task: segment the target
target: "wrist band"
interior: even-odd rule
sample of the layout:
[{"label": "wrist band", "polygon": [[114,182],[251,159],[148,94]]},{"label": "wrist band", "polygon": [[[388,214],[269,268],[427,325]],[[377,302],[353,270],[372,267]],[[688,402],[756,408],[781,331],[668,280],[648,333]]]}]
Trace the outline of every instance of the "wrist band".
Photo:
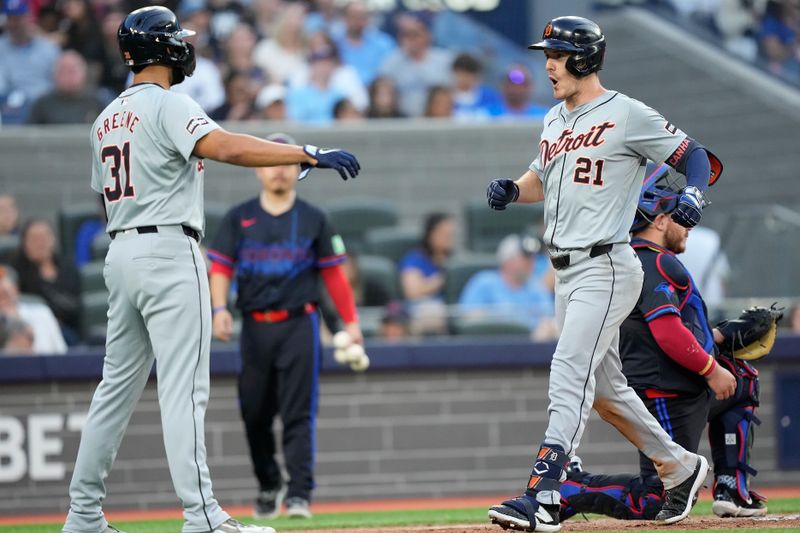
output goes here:
[{"label": "wrist band", "polygon": [[227,310],[227,306],[223,305],[221,306],[213,307],[212,310],[212,315],[214,315],[219,312],[225,310]]}]

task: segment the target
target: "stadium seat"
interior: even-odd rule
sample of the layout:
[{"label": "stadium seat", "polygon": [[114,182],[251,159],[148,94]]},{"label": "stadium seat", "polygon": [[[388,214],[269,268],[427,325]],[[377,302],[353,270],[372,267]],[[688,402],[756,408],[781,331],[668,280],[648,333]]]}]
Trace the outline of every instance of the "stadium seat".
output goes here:
[{"label": "stadium seat", "polygon": [[204,208],[205,214],[205,233],[203,243],[206,246],[210,245],[216,237],[223,219],[225,215],[231,206],[227,206],[223,204],[211,203],[207,203]]},{"label": "stadium seat", "polygon": [[59,249],[62,257],[66,260],[72,262],[75,254],[75,244],[78,231],[81,225],[88,220],[94,219],[99,216],[100,210],[98,203],[84,203],[70,206],[69,205],[62,207],[58,215]]},{"label": "stadium seat", "polygon": [[357,259],[359,267],[360,276],[364,291],[364,306],[381,306],[398,297],[398,283],[396,267],[394,263],[385,257],[370,255],[359,255]]},{"label": "stadium seat", "polygon": [[472,335],[476,336],[499,335],[514,335],[529,336],[531,332],[528,326],[522,323],[505,320],[500,320],[490,317],[479,318],[471,317],[457,317],[451,320],[451,331],[457,335]]},{"label": "stadium seat", "polygon": [[365,250],[365,235],[367,231],[376,228],[394,226],[398,220],[397,209],[393,204],[381,198],[356,198],[331,203],[327,208],[330,219],[337,233],[341,235],[348,249],[352,251],[360,252]]},{"label": "stadium seat", "polygon": [[104,343],[107,323],[108,301],[108,293],[104,290],[87,291],[82,294],[83,313],[82,318],[82,332],[84,341],[90,344],[100,344]]},{"label": "stadium seat", "polygon": [[449,304],[457,303],[461,292],[471,277],[476,273],[482,270],[497,268],[497,262],[494,254],[465,254],[456,256],[450,259],[445,269],[445,302]]},{"label": "stadium seat", "polygon": [[104,261],[93,261],[81,267],[80,271],[81,281],[81,288],[82,292],[86,293],[106,290],[105,282],[103,277]]},{"label": "stadium seat", "polygon": [[0,237],[0,263],[8,263],[13,253],[17,248],[19,243],[19,237],[15,235],[5,235]]},{"label": "stadium seat", "polygon": [[467,246],[470,251],[481,253],[494,253],[501,238],[513,233],[527,233],[533,235],[538,235],[542,234],[544,208],[542,203],[527,205],[513,205],[502,211],[495,211],[488,208],[485,201],[476,201],[466,205],[464,210],[467,233]]},{"label": "stadium seat", "polygon": [[402,227],[380,227],[371,229],[365,234],[365,252],[371,254],[385,257],[396,263],[412,248],[420,242],[420,232]]}]

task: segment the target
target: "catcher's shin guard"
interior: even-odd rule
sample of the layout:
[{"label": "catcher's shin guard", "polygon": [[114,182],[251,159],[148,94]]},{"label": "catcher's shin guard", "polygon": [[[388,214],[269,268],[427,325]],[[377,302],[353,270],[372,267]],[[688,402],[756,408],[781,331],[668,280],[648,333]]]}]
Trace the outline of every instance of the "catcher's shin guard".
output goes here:
[{"label": "catcher's shin guard", "polygon": [[570,473],[561,488],[560,520],[565,520],[579,513],[596,513],[623,520],[653,520],[661,509],[663,501],[663,486],[657,475],[644,478],[637,474],[624,474],[606,475],[581,472],[579,473]]},{"label": "catcher's shin guard", "polygon": [[760,421],[755,414],[755,407],[751,405],[747,406],[740,405],[731,408],[712,419],[709,424],[709,437],[714,465],[715,476],[726,475],[734,476],[736,481],[736,489],[741,499],[746,502],[750,502],[749,485],[749,476],[756,476],[757,472],[750,464],[750,452],[752,448],[754,437],[754,425],[760,425]]}]

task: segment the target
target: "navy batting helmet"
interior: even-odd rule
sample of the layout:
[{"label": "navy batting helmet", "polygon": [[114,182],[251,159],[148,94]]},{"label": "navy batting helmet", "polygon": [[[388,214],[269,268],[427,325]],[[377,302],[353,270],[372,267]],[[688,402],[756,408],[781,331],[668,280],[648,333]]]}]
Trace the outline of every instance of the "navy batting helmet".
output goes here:
[{"label": "navy batting helmet", "polygon": [[553,19],[546,25],[543,34],[542,40],[529,46],[529,49],[543,50],[547,49],[563,51],[571,54],[566,63],[567,70],[576,77],[584,77],[601,69],[606,45],[605,38],[599,26],[591,20],[585,18],[572,16],[565,16]]},{"label": "navy batting helmet", "polygon": [[658,215],[663,213],[667,214],[672,212],[677,206],[682,188],[678,180],[668,165],[663,163],[659,165],[648,163],[644,181],[641,191],[634,221],[630,231],[634,233],[646,228]]},{"label": "navy batting helmet", "polygon": [[132,67],[140,67],[156,64],[172,67],[175,74],[174,83],[180,83],[185,77],[193,74],[195,67],[195,58],[194,47],[183,40],[196,32],[183,29],[172,11],[162,6],[150,6],[133,11],[123,21],[118,30],[118,42],[125,65]]}]

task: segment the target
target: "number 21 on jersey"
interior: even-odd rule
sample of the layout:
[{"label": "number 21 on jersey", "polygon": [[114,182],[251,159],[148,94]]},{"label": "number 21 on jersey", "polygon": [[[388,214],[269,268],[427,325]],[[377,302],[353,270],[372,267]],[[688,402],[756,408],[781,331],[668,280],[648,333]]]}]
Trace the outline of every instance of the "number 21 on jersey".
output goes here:
[{"label": "number 21 on jersey", "polygon": [[[130,141],[126,141],[121,148],[117,145],[108,145],[103,147],[101,151],[101,162],[105,163],[107,159],[112,159],[110,170],[114,183],[113,187],[104,187],[104,194],[108,202],[116,202],[123,198],[135,197],[135,191],[130,178]],[[124,188],[122,183],[123,177],[121,174],[124,170]]]},{"label": "number 21 on jersey", "polygon": [[[604,184],[602,176],[604,165],[604,159],[598,159],[594,161],[586,157],[581,157],[576,160],[576,168],[574,173],[573,180],[575,183],[586,184],[592,183],[590,184],[597,186],[601,186]],[[594,165],[594,171],[591,169]]]}]

